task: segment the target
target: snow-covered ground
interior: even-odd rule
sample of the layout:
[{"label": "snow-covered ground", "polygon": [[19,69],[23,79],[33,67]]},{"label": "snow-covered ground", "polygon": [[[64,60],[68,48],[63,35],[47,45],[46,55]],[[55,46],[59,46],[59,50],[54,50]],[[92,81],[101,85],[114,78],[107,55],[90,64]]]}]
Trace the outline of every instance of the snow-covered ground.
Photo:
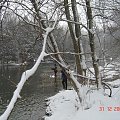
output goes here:
[{"label": "snow-covered ground", "polygon": [[[102,90],[98,90],[100,91],[94,89],[92,90],[86,86],[82,86],[81,89],[82,96],[83,100],[82,104],[79,102],[77,94],[75,90],[74,89],[68,90],[63,90],[54,96],[51,97],[46,100],[48,100],[47,103],[46,116],[42,117],[45,119],[43,120],[120,120],[120,79],[118,79],[114,81],[106,82],[111,86],[112,92],[112,97],[110,97],[108,96],[109,92],[109,89]],[[104,72],[104,76],[105,76],[108,78],[110,78],[117,74],[118,76],[118,72],[116,72],[113,65],[107,65],[107,67],[105,68],[101,67],[100,70]],[[92,78],[93,78],[93,76],[89,74],[87,75]],[[117,86],[116,88],[114,87],[113,89],[113,86]],[[91,68],[90,70],[93,72],[93,71]]]},{"label": "snow-covered ground", "polygon": [[52,97],[48,98],[47,107],[46,112],[49,113],[49,116],[44,116],[45,120],[120,120],[120,88],[114,88],[113,91],[113,97],[109,97],[105,95],[100,91],[93,91],[88,93],[87,95],[84,99],[84,103],[82,105],[78,102],[78,98],[76,92],[73,90],[64,90],[59,92],[59,93]]}]

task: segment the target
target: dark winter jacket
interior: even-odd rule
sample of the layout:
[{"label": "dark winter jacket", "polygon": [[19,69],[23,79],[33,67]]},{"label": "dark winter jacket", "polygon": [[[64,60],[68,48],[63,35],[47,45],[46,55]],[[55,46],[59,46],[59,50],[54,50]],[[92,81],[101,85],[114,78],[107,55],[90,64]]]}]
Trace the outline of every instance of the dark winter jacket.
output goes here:
[{"label": "dark winter jacket", "polygon": [[62,70],[61,69],[61,74],[62,80],[67,80],[67,77],[64,71]]}]

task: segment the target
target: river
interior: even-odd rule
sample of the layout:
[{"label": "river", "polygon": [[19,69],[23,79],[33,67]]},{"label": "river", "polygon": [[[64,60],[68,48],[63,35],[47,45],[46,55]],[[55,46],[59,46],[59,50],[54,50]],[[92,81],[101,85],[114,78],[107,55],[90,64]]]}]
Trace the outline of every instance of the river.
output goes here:
[{"label": "river", "polygon": [[[8,120],[41,120],[41,119],[45,114],[45,109],[46,109],[44,100],[49,97],[55,94],[60,90],[62,89],[61,82],[59,78],[59,71],[58,74],[58,78],[56,83],[54,82],[54,78],[53,78],[49,76],[53,75],[53,70],[52,72],[51,67],[53,67],[53,64],[41,64],[35,74],[29,79],[28,79],[23,88],[20,95],[21,95],[22,98],[18,100]],[[0,115],[3,113],[9,103],[15,89],[16,89],[16,85],[17,85],[20,79],[20,77],[23,71],[28,68],[22,68],[19,66],[6,66],[4,67],[0,67]]]}]

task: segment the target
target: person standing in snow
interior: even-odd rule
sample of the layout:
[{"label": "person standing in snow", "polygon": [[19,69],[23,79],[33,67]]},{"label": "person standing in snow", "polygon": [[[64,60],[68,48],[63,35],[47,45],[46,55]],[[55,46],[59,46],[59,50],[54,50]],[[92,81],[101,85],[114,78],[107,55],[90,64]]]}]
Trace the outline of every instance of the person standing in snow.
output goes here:
[{"label": "person standing in snow", "polygon": [[67,90],[67,75],[65,74],[65,70],[63,68],[61,71],[61,75],[62,81],[63,89]]}]

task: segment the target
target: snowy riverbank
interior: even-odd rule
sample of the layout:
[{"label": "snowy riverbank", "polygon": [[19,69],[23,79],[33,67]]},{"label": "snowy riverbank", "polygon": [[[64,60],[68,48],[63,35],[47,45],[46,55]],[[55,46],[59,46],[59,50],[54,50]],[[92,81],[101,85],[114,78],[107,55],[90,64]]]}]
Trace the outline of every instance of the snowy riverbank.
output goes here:
[{"label": "snowy riverbank", "polygon": [[[73,90],[65,90],[61,91],[57,94],[56,95],[49,98],[48,99],[46,113],[49,116],[45,116],[44,119],[47,120],[120,120],[120,88],[113,88],[112,90],[113,92],[112,97],[108,97],[107,95],[100,91],[92,91],[88,93],[88,94],[84,96],[84,101],[82,105],[78,102],[78,98],[76,92]],[[86,88],[84,88],[85,93],[86,92]]]}]

